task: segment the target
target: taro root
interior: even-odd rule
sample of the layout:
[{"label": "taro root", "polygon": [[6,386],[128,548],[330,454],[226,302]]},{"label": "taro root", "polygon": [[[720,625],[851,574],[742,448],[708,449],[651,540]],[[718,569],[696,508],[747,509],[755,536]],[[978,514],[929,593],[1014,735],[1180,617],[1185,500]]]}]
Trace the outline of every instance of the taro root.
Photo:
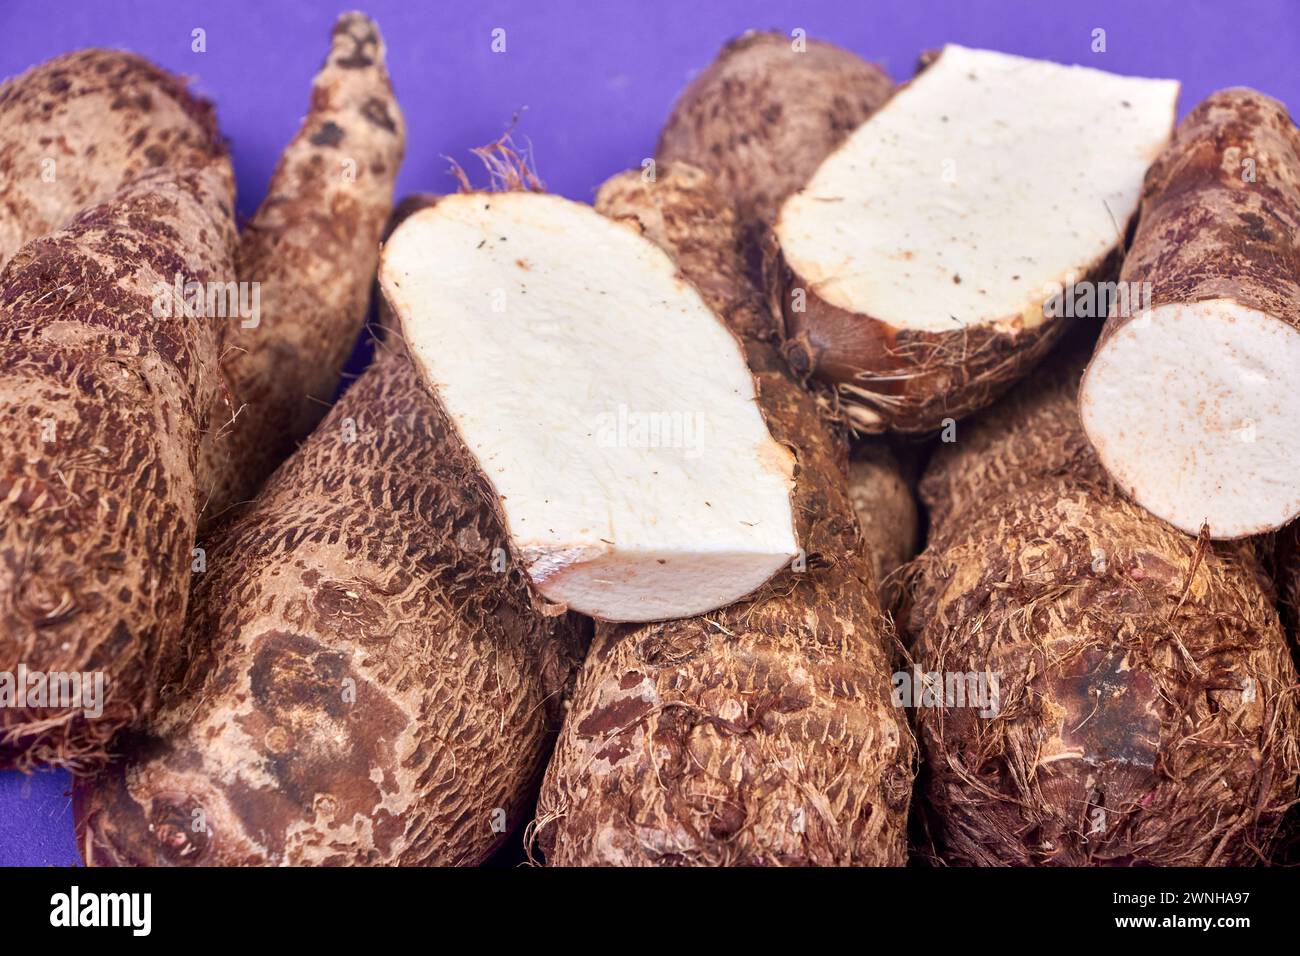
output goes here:
[{"label": "taro root", "polygon": [[533,602],[523,576],[494,562],[505,536],[470,460],[426,394],[404,351],[393,346],[354,384],[300,450],[279,469],[249,509],[215,536],[185,632],[193,657],[186,675],[123,761],[76,790],[76,811],[83,858],[90,865],[361,865],[471,864],[484,862],[526,816],[560,716],[563,692],[581,654],[580,624]]},{"label": "taro root", "polygon": [[274,469],[317,424],[332,401],[342,369],[364,321],[377,265],[380,235],[392,205],[394,184],[405,149],[405,127],[385,66],[385,48],[376,24],[360,13],[343,14],[333,28],[330,53],[313,83],[309,109],[300,129],[279,160],[263,202],[242,233],[237,258],[238,273],[247,290],[257,286],[257,315],[229,318],[223,328],[222,372],[225,380],[222,410],[205,440],[201,480],[205,497],[204,524],[209,528],[232,517],[231,508],[247,502]]},{"label": "taro root", "polygon": [[[1296,797],[1298,755],[1296,677],[1262,565],[1246,543],[1219,544],[1186,536],[1122,497],[1094,458],[1078,420],[1075,395],[1084,357],[1072,352],[1015,391],[937,452],[920,486],[931,517],[931,542],[911,570],[911,603],[906,623],[917,668],[945,682],[930,704],[916,707],[916,724],[925,756],[922,808],[933,855],[952,865],[1229,865],[1262,862],[1275,842],[1282,814]],[[981,675],[993,692],[982,711],[945,695],[952,675]]]},{"label": "taro root", "polygon": [[158,687],[179,663],[177,636],[183,624],[200,502],[195,473],[199,444],[216,402],[219,321],[172,292],[177,281],[224,285],[234,274],[233,180],[228,161],[180,172],[164,169],[142,175],[104,204],[84,211],[60,232],[29,242],[0,273],[0,428],[6,437],[0,448],[0,669],[101,675],[104,706],[22,707],[0,707],[0,766],[60,765],[81,772],[104,760],[111,735],[153,708]]},{"label": "taro root", "polygon": [[406,218],[384,245],[379,283],[422,375],[492,487],[510,537],[510,550],[544,598],[604,621],[644,621],[694,616],[740,600],[775,575],[797,555],[791,500],[794,460],[788,448],[772,439],[755,402],[755,381],[735,337],[664,252],[636,232],[568,199],[527,190],[449,195]]},{"label": "taro root", "polygon": [[1121,282],[1148,290],[1142,311],[1111,315],[1079,392],[1083,425],[1110,477],[1137,503],[1189,534],[1198,534],[1204,524],[1213,538],[1239,538],[1278,528],[1300,514],[1300,392],[1295,379],[1300,363],[1300,134],[1281,103],[1250,89],[1215,92],[1188,115],[1147,177],[1139,227],[1122,269]]}]

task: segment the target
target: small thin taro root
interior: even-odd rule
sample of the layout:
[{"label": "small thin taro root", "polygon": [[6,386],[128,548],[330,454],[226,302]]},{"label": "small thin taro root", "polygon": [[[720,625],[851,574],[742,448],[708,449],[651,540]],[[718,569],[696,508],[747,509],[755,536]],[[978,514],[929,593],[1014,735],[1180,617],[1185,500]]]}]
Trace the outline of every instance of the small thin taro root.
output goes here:
[{"label": "small thin taro root", "polygon": [[947,863],[965,865],[1241,865],[1266,859],[1287,806],[1294,801],[1300,764],[1296,677],[1264,573],[1250,546],[1190,539],[1122,497],[1092,455],[1078,419],[1075,393],[1084,358],[1074,354],[1015,392],[937,452],[921,484],[922,499],[932,509],[931,544],[913,567],[909,629],[916,668],[934,680],[930,697],[913,701],[926,767],[920,792],[933,852]]},{"label": "small thin taro root", "polygon": [[899,570],[916,555],[920,542],[919,514],[913,490],[914,480],[908,481],[908,472],[893,449],[878,441],[859,443],[852,452],[848,476],[849,496],[862,528],[872,560],[874,578],[883,609],[892,610],[898,602],[900,588]]},{"label": "small thin taro root", "polygon": [[834,384],[856,429],[921,433],[986,405],[1042,358],[1067,323],[1057,315],[1073,312],[1073,284],[1107,277],[1139,197],[1143,174],[1171,133],[1178,85],[1173,82],[1132,78],[949,45],[827,158],[802,190],[785,201],[775,226],[770,275],[772,297],[785,316],[786,354],[794,367]]},{"label": "small thin taro root", "polygon": [[251,508],[217,534],[195,595],[185,637],[195,651],[187,676],[122,763],[78,788],[75,804],[83,858],[92,865],[358,865],[473,864],[485,860],[526,815],[560,715],[560,694],[580,658],[578,622],[571,616],[548,616],[534,606],[524,577],[494,562],[504,536],[473,464],[431,402],[404,352],[391,349],[350,388],[301,449],[275,473]]},{"label": "small thin taro root", "polygon": [[88,49],[58,56],[0,85],[0,180],[4,190],[0,213],[0,267],[28,242],[63,227],[78,211],[107,200],[121,187],[142,173],[161,168],[180,170],[222,160],[226,151],[210,103],[189,93],[184,82],[137,55],[114,50]]},{"label": "small thin taro root", "polygon": [[794,508],[806,562],[742,602],[694,619],[632,627],[599,624],[543,786],[534,833],[549,865],[902,865],[906,858],[905,826],[912,783],[913,740],[902,711],[891,706],[883,620],[874,595],[871,564],[845,490],[845,446],[820,421],[815,400],[792,379],[773,345],[772,322],[744,274],[733,211],[705,173],[687,165],[660,167],[655,183],[628,172],[605,183],[597,198],[598,211],[635,224],[667,252],[741,338],[759,384],[760,407],[775,435],[795,449],[799,465]]},{"label": "small thin taro root", "polygon": [[1215,92],[1188,115],[1147,178],[1138,230],[1124,263],[1120,280],[1148,288],[1149,309],[1110,316],[1079,393],[1083,424],[1103,465],[1121,488],[1143,507],[1192,535],[1207,524],[1212,538],[1238,538],[1277,528],[1300,514],[1300,395],[1300,134],[1281,103],[1247,88]]},{"label": "small thin taro root", "polygon": [[86,690],[77,706],[0,707],[0,766],[62,765],[81,772],[103,758],[111,734],[151,710],[157,688],[175,666],[189,586],[199,504],[194,471],[200,437],[216,399],[217,324],[193,298],[176,299],[172,292],[178,276],[203,288],[228,282],[234,274],[233,178],[225,161],[179,173],[164,170],[142,175],[108,202],[82,212],[63,230],[25,245],[0,274],[0,507],[0,670],[73,673],[103,680],[102,714]]},{"label": "small thin taro root", "polygon": [[257,314],[228,318],[223,343],[223,370],[227,385],[226,401],[204,448],[205,525],[230,518],[229,508],[248,501],[271,472],[316,425],[333,399],[343,365],[364,322],[378,258],[380,234],[391,207],[394,183],[404,153],[405,127],[386,71],[384,46],[376,24],[360,13],[343,14],[333,29],[332,48],[313,84],[309,111],[299,131],[280,158],[265,199],[242,233],[237,270],[246,287],[258,286]]},{"label": "small thin taro root", "polygon": [[735,337],[658,246],[579,203],[535,191],[451,195],[405,219],[384,246],[379,283],[424,379],[494,488],[515,556],[545,599],[602,620],[643,621],[692,616],[734,602],[772,578],[797,554],[790,498],[794,456],[767,431],[755,402],[755,382]]},{"label": "small thin taro root", "polygon": [[655,156],[661,162],[686,162],[708,171],[736,207],[746,253],[753,258],[762,230],[773,222],[784,199],[804,186],[826,156],[888,99],[894,86],[880,68],[833,44],[817,40],[797,41],[780,33],[751,31],[725,45],[712,63],[680,95],[661,134]]}]

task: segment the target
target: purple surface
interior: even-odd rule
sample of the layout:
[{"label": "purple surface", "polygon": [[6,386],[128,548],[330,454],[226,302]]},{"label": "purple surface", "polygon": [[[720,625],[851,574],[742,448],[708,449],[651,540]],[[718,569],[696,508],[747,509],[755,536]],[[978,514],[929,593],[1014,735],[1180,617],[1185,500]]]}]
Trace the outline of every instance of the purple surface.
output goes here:
[{"label": "purple surface", "polygon": [[[364,8],[379,21],[389,48],[389,67],[411,130],[398,192],[452,190],[447,157],[453,157],[478,177],[469,149],[496,139],[518,113],[517,142],[531,143],[538,172],[552,191],[588,201],[602,179],[647,157],[674,97],[725,41],[749,28],[805,29],[809,36],[833,40],[884,66],[895,79],[907,78],[920,51],[953,42],[1139,75],[1176,78],[1183,82],[1182,112],[1214,89],[1232,85],[1251,85],[1300,109],[1300,4],[1295,1],[1111,0],[1088,3],[1035,0],[895,0],[853,3],[818,0],[677,0],[604,2],[422,3],[405,0],[372,0]],[[81,2],[22,4],[0,1],[0,75],[11,75],[53,55],[90,45],[126,47],[193,78],[199,91],[215,100],[223,129],[231,141],[244,215],[256,208],[279,151],[295,130],[305,108],[310,80],[324,55],[330,24],[344,6],[304,2]],[[68,864],[76,861],[64,775],[0,775],[0,864]],[[206,30],[206,53],[191,52],[191,30]],[[1106,30],[1106,53],[1091,53],[1092,30]],[[506,30],[506,53],[490,51],[494,28]]]}]

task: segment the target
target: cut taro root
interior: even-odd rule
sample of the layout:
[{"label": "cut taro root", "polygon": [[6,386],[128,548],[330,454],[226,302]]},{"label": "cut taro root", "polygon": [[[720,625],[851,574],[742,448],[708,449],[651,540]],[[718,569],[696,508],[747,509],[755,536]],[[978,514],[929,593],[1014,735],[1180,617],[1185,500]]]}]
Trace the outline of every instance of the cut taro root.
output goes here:
[{"label": "cut taro root", "polygon": [[1276,529],[1300,513],[1300,391],[1296,377],[1300,364],[1300,133],[1280,103],[1249,89],[1216,92],[1190,113],[1148,177],[1139,227],[1124,265],[1121,285],[1149,288],[1148,309],[1110,316],[1080,391],[1081,421],[1110,476],[1139,504],[1187,533],[1196,534],[1206,525],[1214,538],[1237,538]]},{"label": "cut taro root", "polygon": [[628,226],[611,222],[584,205],[532,191],[450,195],[411,216],[394,231],[381,258],[380,283],[426,384],[478,464],[510,537],[509,548],[543,598],[606,621],[649,621],[691,616],[729,604],[764,584],[797,554],[791,503],[794,457],[772,438],[756,403],[755,383],[736,339],[661,251]]},{"label": "cut taro root", "polygon": [[776,225],[770,280],[786,326],[786,353],[793,366],[836,385],[855,426],[862,431],[924,432],[985,405],[1031,368],[1051,346],[1074,311],[1072,287],[1111,272],[1128,223],[1138,204],[1144,173],[1172,132],[1178,86],[1174,81],[1133,78],[950,45],[826,159],[805,188],[785,202]]}]

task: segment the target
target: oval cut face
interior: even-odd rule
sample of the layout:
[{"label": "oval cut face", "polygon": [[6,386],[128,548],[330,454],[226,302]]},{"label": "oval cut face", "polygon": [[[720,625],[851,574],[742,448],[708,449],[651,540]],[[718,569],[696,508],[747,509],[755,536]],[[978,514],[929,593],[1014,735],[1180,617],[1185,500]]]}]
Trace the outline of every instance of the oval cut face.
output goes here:
[{"label": "oval cut face", "polygon": [[769,579],[797,553],[791,504],[794,456],[771,437],[757,405],[754,381],[737,340],[661,250],[626,226],[606,219],[587,206],[543,193],[510,192],[452,195],[406,219],[385,245],[379,278],[421,375],[492,487],[509,533],[511,558],[521,562],[542,596],[604,620],[640,621],[692,616],[736,601]]}]

